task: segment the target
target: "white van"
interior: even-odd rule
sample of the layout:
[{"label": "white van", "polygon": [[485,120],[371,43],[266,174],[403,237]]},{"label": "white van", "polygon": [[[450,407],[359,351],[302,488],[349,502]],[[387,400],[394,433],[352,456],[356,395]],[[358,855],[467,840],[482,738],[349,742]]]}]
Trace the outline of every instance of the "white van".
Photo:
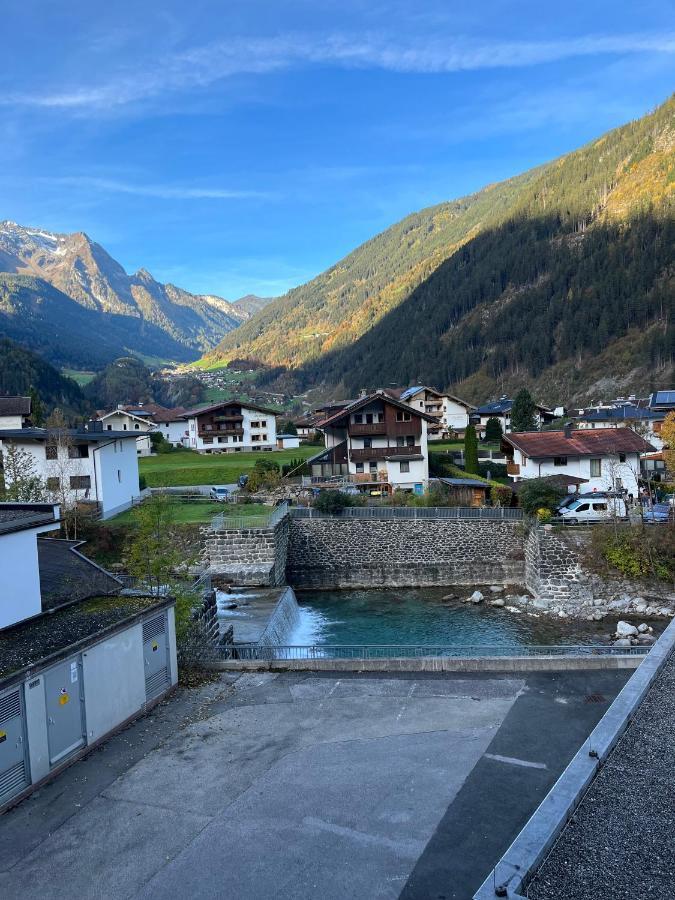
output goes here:
[{"label": "white van", "polygon": [[567,505],[558,509],[558,515],[562,520],[564,524],[572,525],[607,521],[616,518],[623,519],[627,518],[627,510],[625,502],[621,497],[611,496],[587,496],[577,499]]}]

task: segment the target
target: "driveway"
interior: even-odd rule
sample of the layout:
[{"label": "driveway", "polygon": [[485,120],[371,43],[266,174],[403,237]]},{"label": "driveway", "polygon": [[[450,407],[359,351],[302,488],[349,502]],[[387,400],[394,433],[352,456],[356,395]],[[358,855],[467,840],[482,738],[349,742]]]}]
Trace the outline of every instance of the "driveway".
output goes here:
[{"label": "driveway", "polygon": [[630,674],[623,670],[511,676],[307,674],[296,673],[224,675],[215,683],[178,694],[0,819],[0,896],[9,900],[58,900],[68,898],[260,898],[342,900],[346,898],[469,898],[562,770]]}]

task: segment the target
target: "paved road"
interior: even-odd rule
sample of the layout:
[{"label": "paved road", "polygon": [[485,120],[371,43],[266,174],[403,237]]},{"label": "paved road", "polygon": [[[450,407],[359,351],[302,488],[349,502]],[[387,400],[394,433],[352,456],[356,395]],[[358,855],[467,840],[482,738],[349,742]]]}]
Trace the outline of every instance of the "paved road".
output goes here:
[{"label": "paved road", "polygon": [[[469,898],[626,680],[628,671],[527,675],[523,676],[408,675],[246,674],[178,695],[0,819],[0,896],[9,900],[153,898],[279,898],[335,900],[377,898]],[[586,703],[588,694],[602,695],[606,701]]]}]

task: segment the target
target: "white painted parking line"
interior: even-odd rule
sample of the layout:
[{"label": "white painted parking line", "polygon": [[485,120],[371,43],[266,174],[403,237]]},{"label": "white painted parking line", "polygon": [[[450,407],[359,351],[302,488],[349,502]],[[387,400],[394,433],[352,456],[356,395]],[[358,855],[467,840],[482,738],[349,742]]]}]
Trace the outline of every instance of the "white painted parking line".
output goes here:
[{"label": "white painted parking line", "polygon": [[547,768],[546,764],[519,759],[495,754],[485,753],[484,757],[497,761],[513,765],[538,769],[545,769]]}]

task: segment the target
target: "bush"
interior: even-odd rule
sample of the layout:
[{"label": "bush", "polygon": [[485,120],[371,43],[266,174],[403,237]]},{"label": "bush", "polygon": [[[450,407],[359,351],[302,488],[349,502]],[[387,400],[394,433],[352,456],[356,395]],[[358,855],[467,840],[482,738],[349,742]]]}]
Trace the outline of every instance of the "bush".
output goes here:
[{"label": "bush", "polygon": [[565,496],[565,492],[560,488],[542,479],[532,479],[526,481],[520,489],[518,493],[519,504],[526,512],[532,515],[537,514],[539,509],[544,508],[553,512]]},{"label": "bush", "polygon": [[173,445],[165,439],[162,433],[158,431],[154,431],[149,434],[152,451],[159,454],[170,453],[174,451]]},{"label": "bush", "polygon": [[507,486],[501,486],[493,485],[490,492],[490,495],[493,505],[497,507],[509,507],[511,503],[513,494],[511,489]]},{"label": "bush", "polygon": [[603,559],[609,567],[619,571],[625,576],[638,578],[643,577],[659,579],[671,583],[675,582],[675,542],[672,528],[668,526],[651,526],[644,528],[639,526],[621,524],[617,527],[607,526],[597,526],[592,530],[590,565],[597,564],[598,559]]},{"label": "bush", "polygon": [[470,474],[478,474],[478,457],[477,438],[475,429],[473,425],[468,425],[465,432],[464,447],[464,463],[465,471]]},{"label": "bush", "polygon": [[298,477],[309,474],[307,465],[305,460],[300,458],[293,458],[290,462],[283,465],[281,471],[283,476],[286,476],[293,472],[292,477]]},{"label": "bush", "polygon": [[477,472],[474,474],[477,474],[484,478],[489,478],[492,480],[502,479],[507,477],[507,472],[506,465],[496,462],[491,461],[479,463]]},{"label": "bush", "polygon": [[277,487],[281,481],[281,471],[279,466],[275,461],[262,458],[257,460],[254,467],[248,474],[248,480],[246,484],[246,491],[253,493],[263,490],[271,490]]},{"label": "bush", "polygon": [[317,511],[334,515],[338,514],[345,508],[356,505],[354,501],[356,498],[341,491],[335,490],[324,490],[319,493],[314,502],[314,507]]},{"label": "bush", "polygon": [[139,476],[139,491],[144,491],[147,487],[147,480],[145,475],[141,474]]}]

